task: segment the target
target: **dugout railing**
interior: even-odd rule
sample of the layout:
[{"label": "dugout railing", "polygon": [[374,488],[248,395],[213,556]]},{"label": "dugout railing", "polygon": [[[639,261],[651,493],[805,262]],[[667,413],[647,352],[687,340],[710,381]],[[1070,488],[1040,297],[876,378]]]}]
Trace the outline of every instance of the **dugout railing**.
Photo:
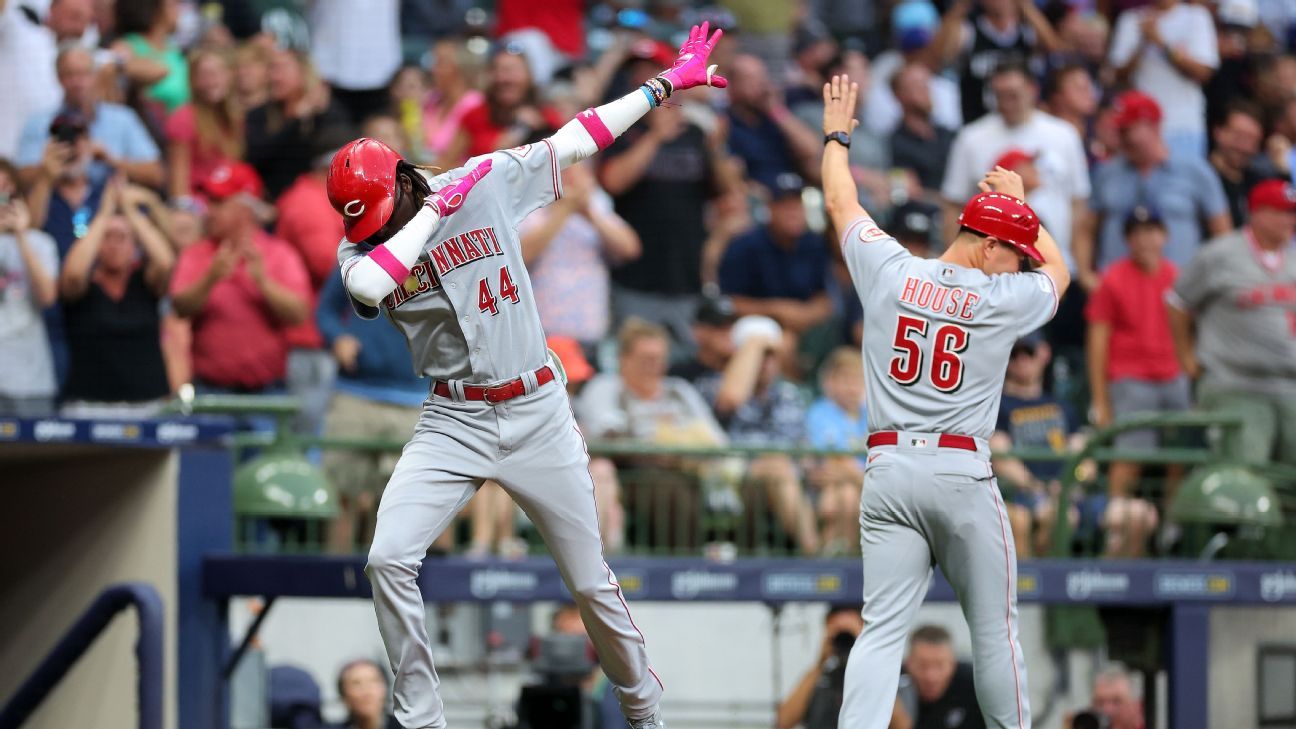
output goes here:
[{"label": "dugout railing", "polygon": [[114,585],[104,590],[74,623],[12,696],[0,708],[0,729],[18,729],[38,708],[121,611],[134,608],[137,616],[138,634],[134,649],[138,673],[137,700],[139,729],[163,729],[164,639],[165,620],[162,600],[156,589],[148,584],[135,582]]},{"label": "dugout railing", "polygon": [[[830,462],[864,457],[865,452],[792,446],[747,446],[701,447],[604,440],[587,444],[592,458],[615,466],[594,469],[596,478],[613,472],[625,516],[624,547],[611,551],[632,556],[708,556],[712,558],[813,556],[798,548],[795,522],[779,499],[777,475],[792,473],[818,532],[828,531],[829,519],[839,519],[837,533],[850,533],[836,544],[823,543],[818,556],[857,555],[856,512],[826,516],[820,509],[827,488],[822,475]],[[1093,432],[1078,452],[1060,452],[1045,448],[1014,448],[1001,454],[1029,462],[1061,463],[1061,475],[1050,496],[1059,515],[1035,556],[1066,557],[1103,557],[1102,542],[1077,531],[1077,527],[1103,528],[1075,515],[1084,509],[1086,499],[1106,492],[1105,464],[1120,462],[1143,464],[1146,472],[1135,493],[1156,509],[1164,526],[1170,505],[1165,498],[1165,467],[1194,468],[1228,461],[1212,447],[1220,432],[1242,424],[1235,413],[1190,412],[1137,414]],[[188,406],[193,412],[246,417],[254,413],[271,418],[275,428],[235,434],[233,442],[237,460],[271,447],[312,456],[316,463],[322,451],[348,451],[360,458],[401,451],[405,441],[382,438],[340,438],[294,434],[289,426],[298,406],[293,398],[200,397]],[[272,526],[254,516],[238,520],[236,543],[253,552],[315,553],[324,548],[327,528],[325,510],[315,508],[298,520],[276,513]],[[1264,545],[1245,556],[1296,559],[1296,469],[1271,464],[1244,466],[1273,480],[1284,525],[1263,532]],[[1179,445],[1140,450],[1112,448],[1111,443],[1121,433],[1148,428],[1170,434]],[[1150,534],[1148,556],[1195,557],[1198,541],[1154,544],[1157,534]],[[538,535],[522,521],[518,531],[534,554],[544,551]],[[459,545],[471,538],[466,518],[457,525]],[[773,461],[776,467],[757,474],[755,464]],[[1016,487],[1001,481],[1001,488],[1010,495]]]}]

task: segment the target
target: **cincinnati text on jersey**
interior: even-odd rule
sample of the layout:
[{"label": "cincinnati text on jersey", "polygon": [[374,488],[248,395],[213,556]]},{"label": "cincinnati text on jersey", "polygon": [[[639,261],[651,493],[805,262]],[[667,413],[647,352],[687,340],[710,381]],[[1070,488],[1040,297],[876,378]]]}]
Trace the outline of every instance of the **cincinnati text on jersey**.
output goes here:
[{"label": "cincinnati text on jersey", "polygon": [[969,321],[973,319],[981,296],[975,293],[966,291],[960,287],[948,287],[915,277],[906,277],[904,286],[899,298],[900,302],[919,308]]},{"label": "cincinnati text on jersey", "polygon": [[390,310],[394,310],[412,298],[426,293],[440,287],[438,279],[433,272],[430,261],[420,261],[413,266],[402,285],[397,287],[384,299],[383,304]]},{"label": "cincinnati text on jersey", "polygon": [[430,259],[435,265],[439,276],[443,276],[450,271],[479,259],[487,257],[503,255],[502,251],[493,227],[488,226],[483,228],[474,229],[442,241],[431,248],[429,252]]}]

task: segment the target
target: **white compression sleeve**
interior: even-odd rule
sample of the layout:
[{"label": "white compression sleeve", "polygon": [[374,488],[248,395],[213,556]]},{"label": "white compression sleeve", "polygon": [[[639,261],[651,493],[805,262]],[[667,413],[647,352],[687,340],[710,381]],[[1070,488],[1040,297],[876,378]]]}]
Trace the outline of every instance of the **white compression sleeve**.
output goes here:
[{"label": "white compression sleeve", "polygon": [[406,272],[415,265],[427,242],[432,236],[441,220],[439,213],[431,206],[424,206],[410,221],[387,241],[368,253],[355,255],[342,264],[345,287],[352,297],[368,305],[377,307],[403,281],[397,280],[393,273],[374,259],[374,253],[382,248],[404,267]]},{"label": "white compression sleeve", "polygon": [[[647,96],[641,89],[637,88],[626,95],[594,109],[594,113],[614,138],[622,134],[652,109]],[[578,119],[572,119],[549,138],[559,162],[560,167],[564,168],[590,157],[600,149],[590,133]]]}]

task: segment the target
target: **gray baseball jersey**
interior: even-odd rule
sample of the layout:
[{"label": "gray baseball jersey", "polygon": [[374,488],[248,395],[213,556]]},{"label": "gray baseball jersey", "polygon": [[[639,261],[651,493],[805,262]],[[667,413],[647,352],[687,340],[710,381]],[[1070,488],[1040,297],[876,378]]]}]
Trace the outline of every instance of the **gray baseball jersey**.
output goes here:
[{"label": "gray baseball jersey", "polygon": [[1256,247],[1246,229],[1211,241],[1200,250],[1176,282],[1171,301],[1194,314],[1197,321],[1197,355],[1206,382],[1219,387],[1261,393],[1296,393],[1296,250],[1291,247],[1268,255]]},{"label": "gray baseball jersey", "polygon": [[[1030,715],[1022,653],[1017,636],[1016,562],[1005,510],[992,474],[987,443],[994,427],[1007,363],[1015,340],[1050,320],[1057,307],[1057,293],[1051,277],[1034,273],[990,274],[940,261],[913,257],[865,215],[848,226],[842,239],[843,253],[863,305],[863,347],[870,433],[896,431],[895,444],[870,448],[860,509],[865,629],[851,651],[839,725],[853,729],[884,729],[889,725],[908,628],[927,591],[933,563],[939,564],[958,595],[972,634],[977,694],[987,727],[1029,729]],[[940,444],[943,433],[973,437],[973,451]]]},{"label": "gray baseball jersey", "polygon": [[[452,182],[489,157],[493,162],[492,170],[471,191],[468,204],[442,222],[404,283],[384,299],[381,309],[408,339],[416,372],[432,378],[462,380],[469,383],[487,383],[515,377],[522,372],[539,368],[547,359],[544,337],[521,252],[517,227],[530,212],[554,201],[562,193],[558,165],[549,141],[542,142],[467,160],[465,166],[428,179],[433,191]],[[344,274],[366,252],[362,247],[343,239],[337,255]],[[375,319],[378,310],[352,299],[358,315]]]},{"label": "gray baseball jersey", "polygon": [[[562,382],[541,385],[529,374],[550,361],[516,230],[525,215],[561,196],[558,164],[548,141],[492,154],[493,168],[469,193],[463,207],[440,223],[405,282],[383,301],[381,308],[407,338],[417,373],[450,382],[451,398],[432,394],[382,496],[366,571],[372,585],[379,627],[395,677],[393,687],[396,719],[409,729],[444,729],[446,723],[425,622],[425,608],[416,579],[425,553],[487,478],[498,482],[529,516],[546,543],[581,614],[604,669],[628,718],[641,721],[656,711],[663,690],[649,663],[643,638],[633,622],[614,575],[604,560],[589,459]],[[456,385],[492,383],[520,377],[526,386],[524,395],[493,404],[467,400]],[[485,157],[469,160],[464,167],[430,179],[434,191],[466,173]],[[338,255],[344,272],[364,254],[360,248],[344,240]],[[351,300],[360,316],[376,317],[378,310]]]},{"label": "gray baseball jersey", "polygon": [[932,259],[915,258],[867,217],[852,223],[844,239],[843,252],[862,304],[869,430],[923,431],[962,434],[988,439],[994,430],[1007,362],[1015,340],[1051,320],[1058,302],[1052,279],[1040,273],[989,274]]}]

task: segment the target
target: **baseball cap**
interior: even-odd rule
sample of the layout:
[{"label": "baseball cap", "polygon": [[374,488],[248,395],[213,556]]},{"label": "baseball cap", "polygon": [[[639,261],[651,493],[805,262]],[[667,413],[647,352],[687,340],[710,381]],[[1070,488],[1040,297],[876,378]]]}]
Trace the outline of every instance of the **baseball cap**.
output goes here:
[{"label": "baseball cap", "polygon": [[221,201],[240,194],[246,194],[258,199],[262,196],[263,188],[260,178],[254,168],[243,162],[226,162],[215,167],[199,185],[199,189],[210,201]]},{"label": "baseball cap", "polygon": [[930,44],[940,20],[939,14],[934,6],[926,0],[906,0],[892,10],[892,31],[902,52],[923,48]]},{"label": "baseball cap", "polygon": [[1136,226],[1147,225],[1151,225],[1165,228],[1164,220],[1158,211],[1154,208],[1143,205],[1139,205],[1132,209],[1125,217],[1123,228],[1125,234],[1128,235]]},{"label": "baseball cap", "polygon": [[931,234],[935,227],[935,216],[938,211],[934,206],[915,201],[910,201],[895,207],[892,211],[889,229],[897,239],[921,239],[930,243]]},{"label": "baseball cap", "polygon": [[732,300],[724,296],[714,295],[716,296],[703,296],[699,304],[695,317],[695,323],[718,327],[728,326],[734,323],[737,317]]},{"label": "baseball cap", "polygon": [[818,20],[813,18],[808,18],[795,28],[793,36],[793,54],[798,55],[815,45],[821,42],[833,40],[833,36],[826,26]]},{"label": "baseball cap", "polygon": [[1222,25],[1246,28],[1254,28],[1258,23],[1260,13],[1257,0],[1220,0],[1217,9],[1217,18]]},{"label": "baseball cap", "polygon": [[1162,111],[1157,101],[1150,96],[1139,91],[1131,90],[1122,93],[1117,97],[1113,106],[1115,111],[1114,122],[1118,129],[1123,130],[1138,122],[1149,122],[1155,124],[1160,124],[1162,117]]},{"label": "baseball cap", "polygon": [[1018,148],[1011,148],[1000,156],[994,163],[993,167],[1002,167],[1008,170],[1014,170],[1016,166],[1028,161],[1032,162],[1037,158],[1037,153],[1030,153]]},{"label": "baseball cap", "polygon": [[805,187],[804,179],[792,172],[785,172],[779,174],[774,178],[772,186],[770,186],[771,199],[777,200],[789,197],[800,197]]},{"label": "baseball cap", "polygon": [[1296,211],[1296,188],[1282,179],[1270,179],[1259,183],[1252,188],[1248,200],[1248,207],[1251,212],[1263,207],[1274,208],[1289,212]]},{"label": "baseball cap", "polygon": [[1045,341],[1043,333],[1041,329],[1036,329],[1020,337],[1014,344],[1011,351],[1015,353],[1019,350],[1025,350],[1032,353]]},{"label": "baseball cap", "polygon": [[758,315],[749,315],[738,319],[734,326],[731,334],[733,345],[740,348],[744,343],[755,337],[761,337],[776,341],[781,341],[783,333],[781,326],[772,318]]},{"label": "baseball cap", "polygon": [[645,38],[636,41],[631,45],[630,52],[631,59],[649,61],[668,67],[672,65],[676,59],[676,51],[666,44],[650,38]]},{"label": "baseball cap", "polygon": [[580,383],[590,379],[595,373],[593,368],[584,354],[578,342],[570,337],[551,336],[546,338],[546,346],[559,361],[560,365],[566,373],[568,382]]}]

